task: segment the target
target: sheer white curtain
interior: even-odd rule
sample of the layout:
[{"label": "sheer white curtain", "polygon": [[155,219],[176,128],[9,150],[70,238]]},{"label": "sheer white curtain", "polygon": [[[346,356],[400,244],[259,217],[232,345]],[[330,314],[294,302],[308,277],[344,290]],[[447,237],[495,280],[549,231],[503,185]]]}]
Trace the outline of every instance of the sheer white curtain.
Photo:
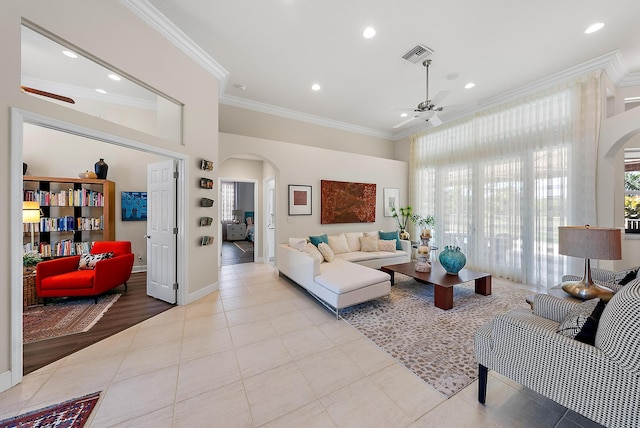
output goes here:
[{"label": "sheer white curtain", "polygon": [[221,184],[220,194],[221,196],[221,222],[229,222],[233,220],[233,216],[232,212],[235,208],[235,182],[227,182],[223,181]]},{"label": "sheer white curtain", "polygon": [[601,113],[600,76],[598,72],[561,86],[478,113],[472,117],[436,128],[425,135],[412,137],[410,163],[410,202],[416,212],[423,215],[434,214],[436,221],[434,246],[457,245],[467,256],[467,266],[517,281],[546,286],[556,285],[564,273],[580,273],[580,262],[557,254],[558,225],[595,223],[595,175],[597,143]]}]

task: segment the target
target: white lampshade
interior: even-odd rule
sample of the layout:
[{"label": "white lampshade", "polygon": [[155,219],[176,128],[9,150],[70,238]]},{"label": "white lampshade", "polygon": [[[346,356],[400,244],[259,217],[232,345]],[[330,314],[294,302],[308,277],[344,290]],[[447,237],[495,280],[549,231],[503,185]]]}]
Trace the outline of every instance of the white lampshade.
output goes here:
[{"label": "white lampshade", "polygon": [[40,223],[40,207],[38,201],[23,201],[23,223]]},{"label": "white lampshade", "polygon": [[605,228],[591,227],[587,225],[585,226],[573,226],[559,227],[559,254],[589,259],[617,260],[621,259],[621,230],[614,228]]}]

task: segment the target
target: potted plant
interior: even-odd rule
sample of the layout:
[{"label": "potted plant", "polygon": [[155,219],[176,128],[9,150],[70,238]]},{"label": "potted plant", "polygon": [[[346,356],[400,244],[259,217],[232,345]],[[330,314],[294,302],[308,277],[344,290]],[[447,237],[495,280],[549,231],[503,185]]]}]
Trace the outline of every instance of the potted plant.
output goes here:
[{"label": "potted plant", "polygon": [[31,273],[36,269],[32,269],[39,263],[43,260],[38,252],[34,250],[23,253],[23,270],[25,274]]},{"label": "potted plant", "polygon": [[400,239],[406,240],[410,240],[410,236],[407,230],[407,224],[409,220],[413,214],[413,210],[411,206],[401,207],[398,212],[393,206],[391,209],[392,215],[396,220],[398,224],[399,230],[399,235]]},{"label": "potted plant", "polygon": [[418,214],[413,214],[410,218],[413,223],[417,226],[421,228],[421,237],[426,238],[431,238],[431,231],[435,225],[435,219],[433,215],[422,216]]}]

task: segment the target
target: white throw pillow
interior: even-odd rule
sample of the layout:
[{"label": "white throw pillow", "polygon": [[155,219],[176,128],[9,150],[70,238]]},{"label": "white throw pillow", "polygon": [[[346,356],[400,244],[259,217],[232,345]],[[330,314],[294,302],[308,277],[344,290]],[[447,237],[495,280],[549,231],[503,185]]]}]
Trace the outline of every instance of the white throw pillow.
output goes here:
[{"label": "white throw pillow", "polygon": [[337,235],[328,235],[328,244],[334,254],[349,253],[350,249],[344,233]]},{"label": "white throw pillow", "polygon": [[360,237],[361,247],[361,251],[366,252],[375,252],[379,251],[378,244],[379,239],[377,235],[375,236],[365,236],[361,238]]},{"label": "white throw pillow", "polygon": [[360,238],[364,236],[362,232],[353,232],[351,233],[345,233],[345,235],[349,248],[351,252],[356,252],[361,251],[361,249]]},{"label": "white throw pillow", "polygon": [[79,260],[78,270],[93,270],[98,262],[102,260],[108,259],[113,257],[114,253],[112,252],[106,252],[108,253],[93,254],[85,253],[87,254],[82,254]]},{"label": "white throw pillow", "polygon": [[325,242],[321,242],[318,246],[318,249],[326,262],[332,262],[334,259],[334,253],[329,245],[324,243]]},{"label": "white throw pillow", "polygon": [[365,232],[364,231],[364,236],[367,237],[379,237],[379,231],[375,230],[377,231]]},{"label": "white throw pillow", "polygon": [[289,238],[289,246],[296,249],[300,251],[303,251],[307,243],[307,242],[306,238]]},{"label": "white throw pillow", "polygon": [[384,240],[380,239],[378,242],[378,247],[379,251],[394,252],[396,252],[396,240]]},{"label": "white throw pillow", "polygon": [[309,255],[314,258],[318,259],[320,262],[324,261],[324,257],[320,252],[316,246],[310,243],[307,243],[303,250],[303,252]]}]

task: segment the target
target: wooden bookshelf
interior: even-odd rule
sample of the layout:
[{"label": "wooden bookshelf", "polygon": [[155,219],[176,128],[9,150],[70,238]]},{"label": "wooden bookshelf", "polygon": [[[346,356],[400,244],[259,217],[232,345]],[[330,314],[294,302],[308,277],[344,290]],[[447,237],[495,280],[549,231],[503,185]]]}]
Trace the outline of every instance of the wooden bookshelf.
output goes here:
[{"label": "wooden bookshelf", "polygon": [[[33,176],[23,176],[23,200],[37,200],[40,204],[43,219],[47,219],[36,228],[35,239],[36,243],[45,242],[53,246],[57,242],[70,241],[74,243],[110,240],[115,240],[115,183],[108,180]],[[23,243],[30,243],[30,232],[29,225],[25,225]]]}]

